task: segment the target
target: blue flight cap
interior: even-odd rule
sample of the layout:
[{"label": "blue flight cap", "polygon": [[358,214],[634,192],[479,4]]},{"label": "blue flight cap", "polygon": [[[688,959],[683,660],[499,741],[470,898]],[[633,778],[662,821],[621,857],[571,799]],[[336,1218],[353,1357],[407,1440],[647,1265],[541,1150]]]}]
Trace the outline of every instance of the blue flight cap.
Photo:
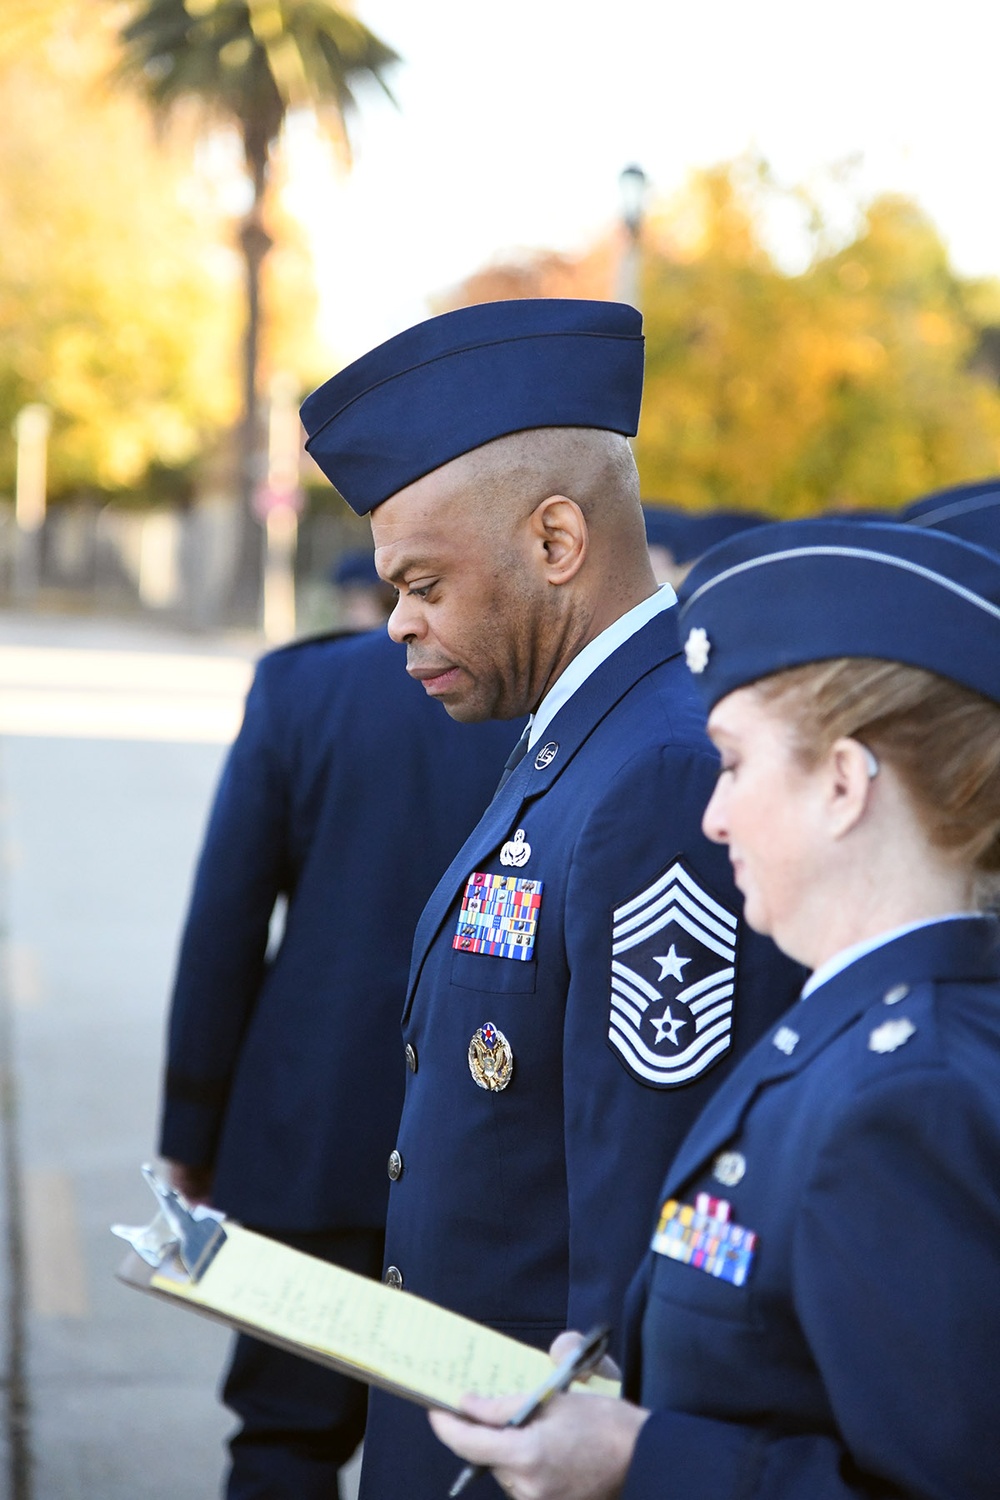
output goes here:
[{"label": "blue flight cap", "polygon": [[300,409],[310,455],[356,513],[363,515],[403,488],[446,463],[494,439],[525,429],[556,426],[605,429],[633,436],[637,431],[643,379],[642,314],[625,304],[569,299],[525,299],[482,304],[446,313],[410,328],[361,357],[312,393]]},{"label": "blue flight cap", "polygon": [[675,505],[644,502],[642,508],[646,526],[647,544],[665,547],[677,565],[694,560],[718,543],[745,530],[765,524],[770,519],[757,511],[728,509],[693,511]]},{"label": "blue flight cap", "polygon": [[938,491],[911,503],[901,513],[903,519],[913,525],[945,531],[1000,554],[1000,476],[987,480],[965,484]]},{"label": "blue flight cap", "polygon": [[838,657],[866,657],[899,662],[932,671],[1000,703],[1000,557],[943,532],[906,525],[816,519],[774,524],[747,532],[713,549],[692,569],[681,590],[680,627],[688,664],[708,708],[731,691],[786,668]]},{"label": "blue flight cap", "polygon": [[350,549],[342,554],[329,573],[330,581],[339,586],[375,586],[386,587],[375,566],[374,554],[370,547],[362,549]]}]

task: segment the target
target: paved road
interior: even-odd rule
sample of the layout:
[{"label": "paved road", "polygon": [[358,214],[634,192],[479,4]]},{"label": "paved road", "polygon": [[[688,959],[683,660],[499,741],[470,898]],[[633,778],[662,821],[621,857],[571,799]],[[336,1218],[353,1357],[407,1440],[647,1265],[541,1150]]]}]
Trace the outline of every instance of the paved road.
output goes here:
[{"label": "paved road", "polygon": [[137,1170],[155,1142],[157,1085],[164,1014],[178,932],[203,822],[225,745],[236,728],[256,641],[193,641],[138,625],[0,615],[0,1056],[3,1206],[0,1290],[7,1304],[0,1444],[7,1445],[0,1490],[7,1500],[207,1500],[217,1494],[228,1420],[213,1398],[227,1337],[224,1331],[124,1288],[113,1279],[120,1249],[107,1230],[111,1221],[145,1222],[153,1204]]}]

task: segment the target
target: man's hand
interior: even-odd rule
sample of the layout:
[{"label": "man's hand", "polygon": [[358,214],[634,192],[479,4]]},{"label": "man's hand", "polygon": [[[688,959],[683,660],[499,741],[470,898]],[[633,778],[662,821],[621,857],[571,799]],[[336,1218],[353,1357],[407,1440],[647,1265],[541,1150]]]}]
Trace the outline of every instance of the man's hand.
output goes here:
[{"label": "man's hand", "polygon": [[193,1206],[200,1204],[210,1205],[213,1174],[210,1168],[192,1167],[180,1162],[167,1160],[168,1178],[171,1186]]}]

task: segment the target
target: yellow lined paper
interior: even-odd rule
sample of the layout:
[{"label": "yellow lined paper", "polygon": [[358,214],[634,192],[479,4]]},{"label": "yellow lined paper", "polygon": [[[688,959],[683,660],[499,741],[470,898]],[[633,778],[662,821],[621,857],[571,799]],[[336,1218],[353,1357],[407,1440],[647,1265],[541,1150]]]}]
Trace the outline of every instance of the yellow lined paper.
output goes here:
[{"label": "yellow lined paper", "polygon": [[[348,1272],[227,1222],[225,1243],[199,1282],[193,1284],[160,1271],[151,1280],[155,1289],[239,1325],[327,1357],[368,1383],[383,1385],[426,1405],[458,1410],[464,1393],[495,1395],[527,1392],[543,1382],[553,1367],[545,1353],[413,1295]],[[599,1394],[618,1395],[618,1383],[594,1376],[584,1388]]]}]

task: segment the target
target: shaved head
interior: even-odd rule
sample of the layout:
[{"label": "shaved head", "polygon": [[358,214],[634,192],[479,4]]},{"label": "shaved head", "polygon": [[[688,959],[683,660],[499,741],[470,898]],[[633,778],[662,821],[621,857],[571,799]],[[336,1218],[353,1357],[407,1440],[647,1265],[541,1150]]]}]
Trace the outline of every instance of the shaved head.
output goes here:
[{"label": "shaved head", "polygon": [[474,449],[411,484],[375,508],[371,519],[378,571],[400,594],[389,624],[390,635],[407,645],[408,668],[455,718],[513,717],[533,709],[571,659],[607,626],[656,590],[647,553],[636,466],[626,437],[608,431],[583,428],[538,428],[510,434]]},{"label": "shaved head", "polygon": [[503,531],[529,514],[540,501],[552,495],[562,495],[578,504],[591,528],[632,529],[644,540],[645,532],[640,509],[639,478],[628,439],[617,433],[597,429],[560,427],[533,429],[510,434],[482,446],[454,461],[483,511],[483,521]]}]

